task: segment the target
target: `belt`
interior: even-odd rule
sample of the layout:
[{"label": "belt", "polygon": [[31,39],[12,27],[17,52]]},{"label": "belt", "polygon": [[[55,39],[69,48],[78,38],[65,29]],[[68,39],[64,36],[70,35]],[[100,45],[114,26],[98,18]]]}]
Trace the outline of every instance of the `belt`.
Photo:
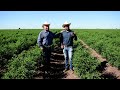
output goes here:
[{"label": "belt", "polygon": [[73,46],[64,45],[64,47],[71,47]]},{"label": "belt", "polygon": [[48,48],[52,46],[50,45],[45,45],[42,47],[47,47]]}]

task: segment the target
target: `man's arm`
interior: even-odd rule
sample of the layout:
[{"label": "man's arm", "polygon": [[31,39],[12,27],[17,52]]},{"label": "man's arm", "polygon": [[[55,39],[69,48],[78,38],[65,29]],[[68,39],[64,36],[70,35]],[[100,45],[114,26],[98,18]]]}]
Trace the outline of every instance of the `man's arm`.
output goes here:
[{"label": "man's arm", "polygon": [[55,32],[54,34],[53,32],[53,37],[55,38],[59,38],[61,33],[59,33]]},{"label": "man's arm", "polygon": [[37,42],[39,47],[42,48],[43,48],[42,41],[43,43],[42,32],[40,32],[38,36]]},{"label": "man's arm", "polygon": [[60,40],[61,48],[64,48],[63,41],[63,36],[61,31],[60,34]]},{"label": "man's arm", "polygon": [[73,31],[74,36],[74,40],[77,41],[77,36]]},{"label": "man's arm", "polygon": [[75,33],[75,32],[72,31],[72,35],[75,41],[77,41],[77,37]]}]

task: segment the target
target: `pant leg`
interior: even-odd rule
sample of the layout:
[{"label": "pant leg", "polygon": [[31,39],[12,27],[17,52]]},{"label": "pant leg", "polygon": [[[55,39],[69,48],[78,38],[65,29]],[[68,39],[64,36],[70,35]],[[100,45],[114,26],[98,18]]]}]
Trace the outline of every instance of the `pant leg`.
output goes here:
[{"label": "pant leg", "polygon": [[47,71],[49,71],[50,67],[50,61],[51,51],[51,47],[46,47],[45,54],[45,59],[46,57],[45,62],[45,66]]},{"label": "pant leg", "polygon": [[72,60],[73,48],[72,47],[68,47],[68,54],[70,66],[71,71],[73,68],[72,64]]},{"label": "pant leg", "polygon": [[42,56],[43,56],[42,61],[43,67],[43,71],[46,71],[46,49],[47,48],[43,47]]},{"label": "pant leg", "polygon": [[63,52],[65,60],[65,69],[69,68],[68,67],[68,52],[67,47],[64,47]]},{"label": "pant leg", "polygon": [[47,64],[48,68],[50,67],[50,63],[51,51],[51,47],[49,47],[48,49],[47,47],[46,56],[47,60]]}]

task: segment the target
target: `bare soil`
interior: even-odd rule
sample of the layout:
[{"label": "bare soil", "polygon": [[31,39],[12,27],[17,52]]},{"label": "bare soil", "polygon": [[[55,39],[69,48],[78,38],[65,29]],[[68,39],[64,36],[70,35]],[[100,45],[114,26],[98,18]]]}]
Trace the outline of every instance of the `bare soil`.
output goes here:
[{"label": "bare soil", "polygon": [[65,65],[64,60],[64,56],[61,48],[57,47],[55,47],[53,52],[52,50],[51,56],[50,67],[49,73],[46,73],[43,68],[45,66],[38,64],[38,68],[36,72],[37,72],[35,76],[34,75],[34,79],[79,79],[75,74],[70,72],[70,70],[69,70],[65,72],[64,73]]},{"label": "bare soil", "polygon": [[107,60],[104,58],[98,53],[93,49],[88,46],[84,41],[80,40],[81,44],[82,42],[83,47],[89,50],[91,55],[92,56],[98,59],[101,63],[100,67],[99,65],[99,70],[101,70],[101,72],[103,76],[103,77],[115,79],[120,79],[120,70],[117,70],[119,69],[109,64]]}]

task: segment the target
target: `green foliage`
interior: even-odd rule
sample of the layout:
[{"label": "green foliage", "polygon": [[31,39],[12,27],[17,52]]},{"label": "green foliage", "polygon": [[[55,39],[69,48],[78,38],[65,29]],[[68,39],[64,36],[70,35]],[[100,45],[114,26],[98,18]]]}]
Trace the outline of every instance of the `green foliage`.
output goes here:
[{"label": "green foliage", "polygon": [[9,64],[7,66],[8,69],[2,78],[5,79],[31,79],[35,73],[35,71],[37,67],[36,68],[37,61],[40,57],[40,53],[41,53],[40,49],[36,46],[34,47],[33,47],[29,50],[28,51],[24,51],[16,57],[11,59],[9,62]]},{"label": "green foliage", "polygon": [[100,54],[108,60],[109,62],[110,63],[114,66],[118,67],[120,70],[120,30],[76,30],[76,32],[80,39],[81,39],[91,47],[94,49]]},{"label": "green foliage", "polygon": [[88,50],[86,50],[81,46],[80,42],[78,42],[79,44],[77,48],[75,48],[73,58],[73,63],[75,70],[75,71],[80,78],[83,79],[101,79],[100,76],[101,76],[100,71],[99,73],[96,69],[96,67],[101,63],[97,61],[99,60],[94,59],[96,58],[91,57],[89,53],[86,51]]},{"label": "green foliage", "polygon": [[[4,74],[2,78],[5,79],[32,79],[36,69],[37,60],[42,59],[40,55],[41,55],[41,51],[36,44],[38,35],[41,30],[24,30],[20,29],[22,30],[1,30],[0,33],[0,67],[7,65],[7,70]],[[120,68],[120,61],[119,63],[120,57],[120,31],[118,30],[74,30],[78,37],[79,38],[77,42],[76,40],[74,43],[73,60],[74,69],[77,75],[80,76],[81,79],[101,79],[101,73],[96,70],[96,68],[100,63],[99,61],[92,57],[90,55],[86,49],[82,47],[81,43],[80,45],[79,39],[82,39],[83,41],[89,45],[99,53],[105,57],[111,64],[119,68]],[[53,40],[53,46],[52,44],[53,50],[55,46],[59,44],[59,38],[57,38]],[[55,30],[50,30],[55,33],[59,33],[61,31],[57,29],[53,29]]]}]

